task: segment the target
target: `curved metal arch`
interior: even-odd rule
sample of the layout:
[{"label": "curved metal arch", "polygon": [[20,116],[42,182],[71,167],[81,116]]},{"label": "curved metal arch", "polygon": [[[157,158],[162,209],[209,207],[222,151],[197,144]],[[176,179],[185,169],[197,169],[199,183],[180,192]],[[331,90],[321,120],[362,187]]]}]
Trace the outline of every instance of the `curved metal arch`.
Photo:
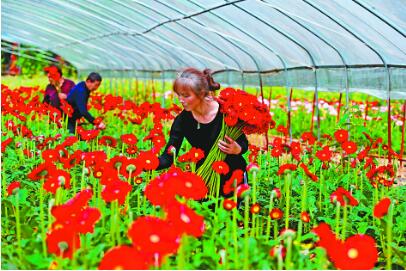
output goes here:
[{"label": "curved metal arch", "polygon": [[[303,0],[304,2],[318,11],[328,18],[333,21],[350,34],[363,43],[369,48],[380,58],[384,65],[387,73],[387,101],[389,105],[390,103],[391,79],[391,78],[389,70],[387,63],[381,54],[374,48],[363,39],[357,35],[342,23],[336,18],[335,17],[334,19],[332,15],[327,14],[327,12],[320,8],[315,6],[314,3],[309,3],[309,1],[307,0]],[[388,133],[388,144],[391,148],[391,144],[390,133]],[[390,127],[388,124],[388,129],[390,129]]]},{"label": "curved metal arch", "polygon": [[[229,4],[245,1],[247,0],[234,0],[233,2],[219,5],[211,8],[207,10],[179,18],[166,21],[166,22],[159,23],[158,25],[152,27],[141,33],[137,33],[133,35],[141,35],[145,34],[162,25],[175,21],[186,19],[195,16],[199,15],[208,11],[208,10],[212,10],[220,8],[224,6],[231,5]],[[114,31],[116,32],[111,32],[99,35],[92,36],[81,40],[69,43],[63,44],[62,43],[61,47],[64,47],[72,45],[77,43],[81,43],[102,37],[104,37],[121,34],[120,33],[119,31]]]},{"label": "curved metal arch", "polygon": [[[140,58],[146,59],[144,60],[148,63],[152,63],[149,60],[149,58],[144,56],[144,54],[148,54],[146,53],[136,52],[134,53],[142,57]],[[82,3],[77,3],[79,6],[83,8],[83,10],[88,10],[86,5],[80,4]],[[131,60],[129,63],[124,66],[128,66],[127,65],[134,67],[134,64]],[[159,60],[154,62],[158,63],[158,66],[162,68],[163,67]],[[114,52],[115,47],[113,46],[108,46],[111,50],[112,51]],[[99,16],[95,16],[99,18],[101,17]],[[72,5],[72,7],[76,9],[76,7],[73,7]],[[92,4],[96,4],[98,3],[94,3]],[[110,42],[107,43],[110,44]],[[115,54],[116,56],[118,55],[116,54]],[[125,63],[127,62],[122,62]],[[100,25],[99,23],[98,25]],[[152,58],[154,58],[153,56]],[[141,66],[143,66],[142,64]]]},{"label": "curved metal arch", "polygon": [[[178,31],[168,28],[168,29],[176,34],[181,36],[187,40],[188,40],[197,46],[199,45],[194,42],[194,41],[186,37],[180,33],[178,33]],[[129,7],[132,11],[136,12],[142,16],[154,21],[156,21],[155,19],[151,18],[149,18],[151,17],[144,14],[139,12],[139,11],[132,9],[134,8]],[[142,3],[136,2],[138,4],[143,6],[156,12],[156,11],[151,8],[148,6]],[[197,60],[201,64],[204,66],[205,66],[205,63],[196,58],[192,56],[192,58]],[[164,39],[166,42],[170,42],[168,39],[164,38]],[[185,50],[186,53],[190,54],[189,52]],[[146,37],[148,36],[144,34],[143,36]],[[146,27],[142,25],[140,25],[143,27]],[[184,64],[188,65],[185,63],[184,63]]]},{"label": "curved metal arch", "polygon": [[[22,20],[22,19],[14,15],[10,14],[4,14],[4,16],[8,17],[14,20],[15,21],[20,22],[26,24],[32,25],[32,26],[41,30],[45,33],[51,33],[51,34],[60,36],[63,39],[65,39],[78,40],[74,38],[75,37],[65,35],[65,34],[53,31],[50,29],[46,28],[40,24],[38,24],[34,22]],[[118,54],[112,50],[109,52],[102,48],[95,45],[92,45],[88,44],[93,48],[99,50],[105,54],[114,54],[116,57],[117,62],[121,63],[122,64],[126,63],[124,58],[119,54]],[[52,49],[47,48],[51,51]]]},{"label": "curved metal arch", "polygon": [[[81,44],[87,41],[87,39],[83,39],[85,40],[77,40],[74,42],[68,43],[68,45],[77,44]],[[49,48],[49,50],[53,50],[63,48],[67,46],[65,43],[64,45],[60,45]],[[107,37],[109,35],[100,35],[102,36],[98,36],[101,38]],[[159,63],[158,66],[163,67],[161,64],[162,63],[156,62]],[[93,26],[93,29],[100,30],[99,28],[94,28]],[[70,6],[73,8],[77,9],[77,7]],[[142,58],[146,59],[148,59],[142,56],[141,56]],[[109,45],[109,48],[114,48],[115,47],[110,47]],[[154,45],[158,47],[160,46],[156,45]],[[100,25],[99,22],[98,25]],[[111,50],[114,51],[113,49]],[[87,25],[86,27],[88,27]],[[100,47],[99,49],[101,49]],[[167,51],[166,53],[168,53]],[[141,54],[140,52],[139,54]],[[86,10],[86,7],[85,8]]]},{"label": "curved metal arch", "polygon": [[[255,58],[248,52],[244,49],[239,46],[232,41],[227,38],[222,36],[218,33],[215,33],[215,34],[229,43],[236,47],[250,57],[251,59],[254,63],[257,68],[257,71],[261,70],[260,69],[258,64]],[[190,17],[191,21],[192,20],[203,27],[203,24]],[[191,0],[191,2],[200,8],[202,8],[202,7]],[[215,14],[211,12],[213,11],[210,10],[206,11],[208,12],[216,16],[218,16]],[[244,83],[243,70],[242,73],[242,79],[244,85]],[[234,4],[234,2],[232,3],[228,3],[230,4]],[[224,19],[220,17],[220,19],[224,20]],[[260,80],[262,79],[260,78],[259,78]],[[181,11],[180,13],[182,13]],[[244,86],[243,87],[244,89]]]},{"label": "curved metal arch", "polygon": [[[130,20],[135,24],[140,25],[138,26],[142,27],[144,26],[140,24],[129,17],[127,16],[124,17],[128,20]],[[120,32],[114,33],[115,32],[108,34],[103,37],[108,37],[108,36],[116,34],[120,35]],[[92,4],[94,4],[100,7],[104,8],[104,6],[99,4],[95,2],[92,2]],[[86,5],[82,5],[80,3],[78,4],[82,7],[88,8],[87,7]],[[161,49],[162,49],[160,45],[155,44],[155,46]],[[118,13],[111,9],[108,10],[110,11],[117,14]],[[159,63],[159,65],[161,68],[162,69],[163,67],[164,66]],[[178,58],[174,57],[176,59],[178,63],[180,63]],[[164,51],[166,52],[167,55],[168,53],[168,51]],[[102,14],[101,15],[105,16],[106,15]],[[120,16],[123,16],[121,13]],[[172,54],[168,54],[170,55],[172,56]],[[127,28],[129,27],[124,26]],[[100,12],[98,13],[99,15],[100,13]],[[123,36],[125,36],[124,34]],[[152,44],[154,44],[153,42]],[[168,63],[170,63],[169,61]],[[170,68],[170,65],[169,66]]]},{"label": "curved metal arch", "polygon": [[[51,20],[49,18],[43,19],[47,21],[53,21],[52,22],[52,23],[62,28],[68,28],[63,24],[62,24],[57,20],[56,19],[54,15],[51,11],[51,9],[46,9],[41,7],[43,6],[36,5],[37,9],[30,9],[27,7],[23,5],[15,5],[14,7],[15,2],[12,2],[12,4],[8,6],[10,9],[14,9],[23,10],[27,15],[32,15],[33,11],[37,11],[40,10],[40,12],[36,12],[36,14],[47,14],[47,16],[54,18]],[[73,20],[72,24],[79,28],[81,28],[82,22],[78,20]],[[35,2],[31,3],[30,1],[30,6],[35,5]],[[3,14],[7,14],[5,11]],[[88,29],[91,26],[87,26]],[[83,29],[85,28],[84,26]]]},{"label": "curved metal arch", "polygon": [[[191,32],[195,35],[204,40],[208,43],[210,44],[217,49],[222,52],[236,63],[239,68],[241,69],[241,67],[238,61],[235,60],[235,59],[225,52],[220,48],[219,48],[213,43],[205,39],[204,39],[198,34],[192,30],[176,22],[179,25],[185,29]],[[160,12],[157,11],[153,9],[149,6],[142,3],[137,2],[137,4],[139,4],[151,10],[168,19],[170,18]],[[205,50],[204,48],[197,43],[196,43],[192,40],[178,33],[180,35],[184,38],[190,41],[194,44],[199,47],[203,50]],[[177,33],[178,32],[168,27],[169,30]],[[175,11],[179,12],[178,10]],[[163,4],[160,2],[159,2],[159,3]]]},{"label": "curved metal arch", "polygon": [[348,111],[349,97],[349,82],[348,65],[346,62],[344,57],[340,52],[334,45],[327,41],[325,37],[323,37],[312,30],[310,26],[307,26],[303,24],[289,15],[284,11],[278,7],[272,6],[273,8],[279,12],[299,25],[304,28],[326,44],[334,50],[338,54],[342,61],[344,65],[345,72],[346,88],[346,107]]},{"label": "curved metal arch", "polygon": [[[122,44],[116,46],[119,47],[120,47],[131,52],[134,52],[136,54],[145,55],[148,59],[148,57],[152,59],[157,59],[156,63],[158,63],[158,66],[161,68],[163,68],[163,66],[161,62],[160,61],[159,62],[160,58],[156,56],[145,52],[140,50],[137,46],[136,50],[135,48],[129,48],[128,46],[120,45]],[[168,64],[171,62],[167,61]],[[164,60],[166,60],[165,58]]]},{"label": "curved metal arch", "polygon": [[386,70],[387,70],[388,80],[388,92],[390,92],[390,75],[387,63],[381,54],[374,48],[358,35],[357,35],[342,23],[337,18],[333,18],[333,16],[329,14],[324,10],[319,7],[315,6],[315,4],[307,0],[303,0],[304,2],[318,11],[328,18],[333,21],[350,34],[363,43],[377,55],[381,60],[384,65]]},{"label": "curved metal arch", "polygon": [[[122,30],[128,30],[127,26],[122,27],[120,23],[114,22],[113,18],[106,19],[102,16],[98,16],[99,12],[93,10],[89,11],[89,5],[81,4],[80,2],[76,1],[74,3],[79,6],[82,8],[80,8],[74,5],[70,4],[66,1],[52,0],[54,2],[62,6],[64,6],[70,9],[71,10],[75,10],[81,13],[86,13],[88,16],[96,18],[101,22],[104,22],[108,25],[113,26],[112,22],[116,23],[115,27]],[[93,1],[90,5],[91,5],[95,4],[94,3]]]},{"label": "curved metal arch", "polygon": [[382,15],[378,13],[378,12],[371,9],[361,0],[351,0],[378,18],[383,22],[392,28],[404,37],[406,37],[406,35],[402,30],[401,28],[397,26]]},{"label": "curved metal arch", "polygon": [[288,34],[265,21],[254,14],[241,7],[237,7],[239,8],[248,14],[276,31],[287,38],[305,51],[309,57],[312,63],[314,72],[315,91],[316,109],[317,127],[318,135],[318,139],[320,139],[320,124],[319,126],[320,120],[318,104],[318,88],[317,71],[316,64],[313,55],[302,45],[295,39]]}]

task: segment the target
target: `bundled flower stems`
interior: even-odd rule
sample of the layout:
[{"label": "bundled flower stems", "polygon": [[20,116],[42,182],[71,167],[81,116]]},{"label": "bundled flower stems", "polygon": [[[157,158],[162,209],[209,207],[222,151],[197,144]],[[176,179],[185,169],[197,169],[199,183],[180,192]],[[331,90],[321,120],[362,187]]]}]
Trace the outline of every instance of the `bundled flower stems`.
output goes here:
[{"label": "bundled flower stems", "polygon": [[197,174],[202,177],[205,181],[209,191],[208,195],[214,196],[218,196],[220,181],[220,174],[213,170],[212,165],[215,161],[223,161],[226,157],[227,154],[221,151],[218,147],[219,140],[223,140],[226,135],[235,140],[243,134],[265,133],[269,128],[271,123],[274,122],[267,108],[267,106],[258,101],[257,97],[241,90],[237,90],[232,88],[227,88],[222,90],[217,101],[220,103],[220,109],[223,114],[222,128],[216,140],[208,154],[204,162],[197,171]]}]

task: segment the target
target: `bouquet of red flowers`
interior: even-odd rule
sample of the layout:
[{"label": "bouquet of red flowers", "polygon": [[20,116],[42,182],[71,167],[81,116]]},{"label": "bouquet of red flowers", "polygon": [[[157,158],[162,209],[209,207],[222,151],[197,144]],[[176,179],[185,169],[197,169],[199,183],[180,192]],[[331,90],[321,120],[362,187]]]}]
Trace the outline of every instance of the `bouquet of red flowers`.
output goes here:
[{"label": "bouquet of red flowers", "polygon": [[216,140],[208,154],[206,159],[197,171],[197,174],[204,179],[209,190],[209,194],[213,196],[218,195],[220,187],[220,175],[212,169],[212,164],[217,161],[223,161],[227,154],[221,151],[218,147],[218,141],[223,139],[226,135],[235,140],[243,134],[251,134],[255,133],[259,134],[264,133],[271,127],[275,127],[275,122],[273,121],[268,109],[267,106],[258,101],[257,97],[244,91],[231,88],[227,88],[222,90],[217,100],[220,104],[220,111],[224,114],[222,128]]}]

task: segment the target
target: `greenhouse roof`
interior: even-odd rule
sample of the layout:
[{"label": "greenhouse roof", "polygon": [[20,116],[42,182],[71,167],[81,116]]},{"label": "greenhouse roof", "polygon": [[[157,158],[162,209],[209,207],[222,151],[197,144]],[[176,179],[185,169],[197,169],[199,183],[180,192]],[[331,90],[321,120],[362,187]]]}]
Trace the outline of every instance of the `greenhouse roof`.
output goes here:
[{"label": "greenhouse roof", "polygon": [[190,0],[186,1],[174,0],[116,0],[102,1],[80,0],[73,1],[51,0],[2,0],[2,39],[36,46],[59,54],[80,70],[155,71],[173,72],[187,66],[202,68],[208,67],[217,72],[228,71],[217,75],[232,82],[244,80],[251,84],[258,84],[258,77],[266,84],[286,86],[335,91],[361,91],[384,98],[406,99],[406,1],[402,0],[231,0]]}]

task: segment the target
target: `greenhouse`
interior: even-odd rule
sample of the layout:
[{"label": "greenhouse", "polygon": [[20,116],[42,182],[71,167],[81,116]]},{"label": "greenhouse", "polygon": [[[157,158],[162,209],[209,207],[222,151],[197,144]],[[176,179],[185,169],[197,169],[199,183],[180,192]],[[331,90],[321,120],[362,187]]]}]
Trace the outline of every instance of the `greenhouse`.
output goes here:
[{"label": "greenhouse", "polygon": [[406,2],[401,0],[122,0],[91,1],[87,0],[2,0],[1,5],[2,72],[1,113],[2,148],[1,269],[279,269],[405,269],[405,200],[406,165],[405,144],[406,101]]}]

